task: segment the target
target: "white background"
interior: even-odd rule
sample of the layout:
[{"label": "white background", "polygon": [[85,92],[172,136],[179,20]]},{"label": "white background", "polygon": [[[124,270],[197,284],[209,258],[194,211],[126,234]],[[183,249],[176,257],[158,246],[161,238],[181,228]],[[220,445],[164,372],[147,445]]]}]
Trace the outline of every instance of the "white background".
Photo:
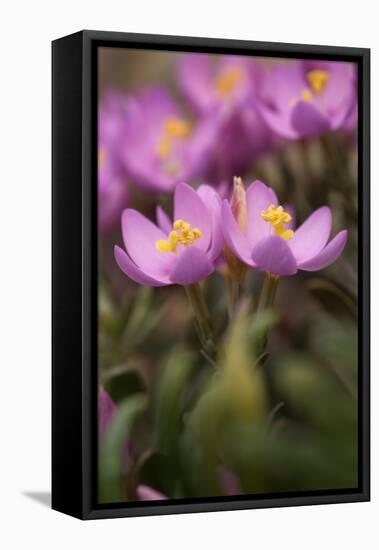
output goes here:
[{"label": "white background", "polygon": [[[46,493],[50,489],[50,246],[51,242],[50,225],[50,40],[84,28],[123,31],[368,47],[372,48],[372,115],[373,280],[378,275],[377,228],[375,213],[378,202],[378,165],[375,153],[378,147],[378,22],[374,0],[334,2],[330,0],[304,1],[183,0],[93,1],[66,0],[59,2],[37,0],[13,1],[2,5],[0,47],[1,65],[0,138],[1,142],[0,225],[1,252],[0,287],[1,344],[0,351],[0,541],[2,548],[52,548],[56,549],[79,548],[181,548],[268,548],[313,550],[338,548],[349,549],[378,547],[378,439],[376,435],[379,401],[376,385],[376,346],[373,342],[373,502],[356,504],[98,521],[85,523],[52,511],[26,494],[31,492]],[[373,330],[378,320],[378,308],[373,307]],[[377,286],[373,291],[373,301],[378,297]]]}]

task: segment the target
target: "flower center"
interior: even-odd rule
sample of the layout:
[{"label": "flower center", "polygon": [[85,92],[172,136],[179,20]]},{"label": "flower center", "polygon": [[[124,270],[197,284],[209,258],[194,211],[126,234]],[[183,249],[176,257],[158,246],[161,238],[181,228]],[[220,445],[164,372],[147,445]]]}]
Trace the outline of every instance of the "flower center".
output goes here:
[{"label": "flower center", "polygon": [[290,102],[290,106],[293,107],[297,105],[299,101],[303,101],[309,103],[311,103],[313,99],[313,93],[307,88],[305,88],[302,92],[300,96],[300,99],[292,99]]},{"label": "flower center", "polygon": [[326,70],[312,70],[307,73],[307,79],[312,90],[317,94],[323,92],[327,85],[329,80],[329,72]]},{"label": "flower center", "polygon": [[224,99],[230,95],[234,91],[236,87],[240,85],[244,77],[244,73],[242,69],[238,67],[230,67],[221,72],[221,73],[217,78],[215,82],[215,88],[218,94]]},{"label": "flower center", "polygon": [[282,206],[275,207],[272,203],[268,208],[269,209],[261,211],[261,216],[263,220],[269,222],[275,230],[276,234],[281,237],[285,240],[288,240],[292,238],[294,234],[291,229],[286,229],[283,225],[289,223],[292,219],[291,215],[287,212],[286,212]]},{"label": "flower center", "polygon": [[163,160],[167,160],[171,154],[173,145],[175,141],[179,139],[183,140],[187,138],[190,134],[191,129],[189,124],[185,121],[177,118],[168,118],[165,123],[162,134],[158,144],[158,148],[157,152],[159,157]]},{"label": "flower center", "polygon": [[197,228],[191,228],[191,224],[180,219],[173,222],[173,231],[170,232],[167,240],[158,240],[155,245],[157,250],[161,252],[176,252],[178,244],[181,244],[187,247],[191,245],[198,239],[202,236],[201,231]]},{"label": "flower center", "polygon": [[[300,99],[305,102],[310,103],[314,100],[314,95],[320,95],[325,89],[328,83],[329,79],[329,72],[325,70],[312,70],[307,73],[307,78],[310,88],[306,88],[302,91]],[[296,105],[299,100],[293,99],[290,103],[292,107]]]}]

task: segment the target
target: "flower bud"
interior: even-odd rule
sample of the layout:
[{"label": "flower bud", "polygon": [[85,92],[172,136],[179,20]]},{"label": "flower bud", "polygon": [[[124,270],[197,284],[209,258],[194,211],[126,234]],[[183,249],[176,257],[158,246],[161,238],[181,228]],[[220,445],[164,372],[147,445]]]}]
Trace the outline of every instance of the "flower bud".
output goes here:
[{"label": "flower bud", "polygon": [[233,191],[230,203],[231,209],[238,224],[242,232],[246,233],[247,227],[247,216],[246,197],[246,193],[244,187],[243,180],[239,177],[234,177],[233,186]]},{"label": "flower bud", "polygon": [[[242,232],[246,234],[247,226],[247,218],[246,195],[243,182],[240,177],[234,177],[233,186],[233,191],[230,202],[231,210]],[[247,266],[229,250],[226,245],[224,248],[224,255],[228,268],[229,276],[241,284],[243,281],[247,270]]]}]

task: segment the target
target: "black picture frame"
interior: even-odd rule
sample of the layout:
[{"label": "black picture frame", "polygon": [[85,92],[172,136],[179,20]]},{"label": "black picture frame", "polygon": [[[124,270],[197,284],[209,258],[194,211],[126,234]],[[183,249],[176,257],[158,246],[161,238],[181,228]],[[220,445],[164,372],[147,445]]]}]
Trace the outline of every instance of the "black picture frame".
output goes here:
[{"label": "black picture frame", "polygon": [[[53,186],[52,209],[53,213],[52,320],[52,506],[55,510],[83,519],[229,510],[366,501],[370,498],[370,50],[361,48],[274,43],[218,39],[149,35],[113,32],[82,31],[54,41],[52,45],[52,128]],[[152,502],[138,502],[108,505],[96,505],[97,455],[97,166],[97,51],[100,46],[244,55],[307,58],[353,61],[358,64],[358,98],[359,108],[358,149],[359,193],[359,247],[358,262],[359,284],[359,483],[357,488],[334,491],[316,491],[312,493],[284,493],[259,496],[245,496]]]}]

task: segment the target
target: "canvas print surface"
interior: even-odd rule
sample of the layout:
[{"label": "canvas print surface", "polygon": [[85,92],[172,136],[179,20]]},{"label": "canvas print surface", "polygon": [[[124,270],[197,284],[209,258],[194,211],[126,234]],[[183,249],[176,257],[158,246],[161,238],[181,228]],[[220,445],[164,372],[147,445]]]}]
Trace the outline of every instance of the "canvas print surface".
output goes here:
[{"label": "canvas print surface", "polygon": [[357,323],[357,66],[348,62],[202,54],[101,47],[98,56],[98,504],[298,494],[354,489],[358,486]]}]

